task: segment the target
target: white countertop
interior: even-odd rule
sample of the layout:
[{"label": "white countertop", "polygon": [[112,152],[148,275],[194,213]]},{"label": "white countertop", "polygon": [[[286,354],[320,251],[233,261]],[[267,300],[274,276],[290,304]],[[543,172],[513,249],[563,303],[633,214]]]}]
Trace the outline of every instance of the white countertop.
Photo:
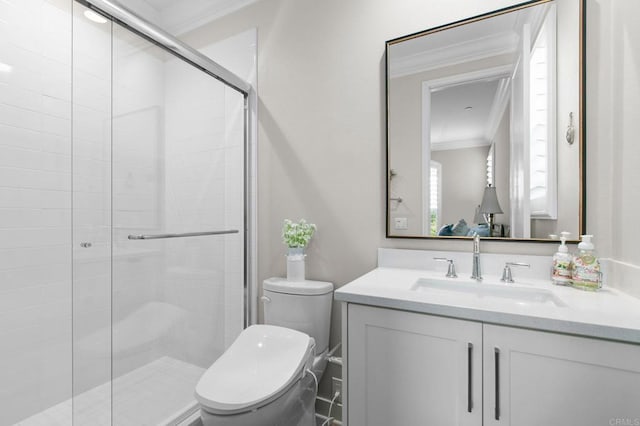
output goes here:
[{"label": "white countertop", "polygon": [[527,278],[516,279],[516,283],[510,284],[500,283],[498,275],[485,275],[482,282],[472,282],[476,286],[491,285],[548,290],[567,306],[555,306],[551,304],[522,303],[513,299],[494,297],[480,297],[471,293],[442,290],[416,291],[411,289],[417,280],[425,278],[448,282],[469,282],[468,274],[459,273],[459,278],[444,278],[446,268],[437,271],[383,266],[379,267],[335,291],[335,299],[340,301],[478,321],[495,324],[520,327],[629,342],[640,344],[640,300],[606,286],[598,292],[590,292],[551,284],[550,280]]}]

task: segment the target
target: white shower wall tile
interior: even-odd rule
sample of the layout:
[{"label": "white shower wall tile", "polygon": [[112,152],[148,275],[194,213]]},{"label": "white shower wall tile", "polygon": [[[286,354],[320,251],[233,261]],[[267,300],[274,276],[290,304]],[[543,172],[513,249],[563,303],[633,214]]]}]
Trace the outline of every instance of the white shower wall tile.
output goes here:
[{"label": "white shower wall tile", "polygon": [[176,186],[181,185],[185,186],[199,182],[203,176],[215,180],[221,180],[225,178],[225,149],[213,149],[206,151],[188,151],[190,152],[179,151],[173,156],[171,162],[167,163],[167,167],[174,177]]},{"label": "white shower wall tile", "polygon": [[44,285],[19,288],[2,292],[2,297],[0,300],[0,313],[7,314],[13,311],[19,311],[28,307],[30,308],[53,303],[61,303],[67,301],[69,296],[69,287],[67,282],[59,283],[48,283]]},{"label": "white shower wall tile", "polygon": [[[79,228],[108,227],[110,226],[110,221],[111,213],[109,209],[104,209],[97,207],[90,209],[74,209],[74,213],[73,218],[74,228]],[[103,205],[108,205],[109,200],[103,198]],[[76,194],[76,196],[81,196],[84,194]]]},{"label": "white shower wall tile", "polygon": [[71,159],[66,155],[59,154],[11,146],[0,146],[0,167],[6,167],[26,169],[60,172],[68,172],[71,168]]},{"label": "white shower wall tile", "polygon": [[[83,107],[94,111],[105,112],[109,113],[111,111],[105,109],[106,101],[110,100],[111,87],[110,82],[110,75],[98,76],[84,72],[75,72],[74,79],[74,102],[77,107]],[[111,68],[106,69],[110,71]]]},{"label": "white shower wall tile", "polygon": [[42,130],[45,133],[53,134],[53,135],[70,138],[71,136],[71,121],[68,119],[61,118],[45,114],[41,114]]},{"label": "white shower wall tile", "polygon": [[36,130],[18,128],[0,123],[0,143],[4,146],[13,146],[25,149],[32,149],[36,150],[44,148],[44,144],[41,138],[41,134]]},{"label": "white shower wall tile", "polygon": [[[101,318],[107,313],[107,321],[110,321],[110,306],[105,306],[104,300],[109,300],[111,295],[110,282],[110,274],[94,275],[84,278],[74,278],[74,302],[77,306],[74,307],[74,315],[89,315],[93,313],[100,313]],[[93,269],[103,269],[111,266],[107,260],[98,264],[93,264],[89,266]],[[91,322],[84,321],[80,327],[86,328]]]},{"label": "white shower wall tile", "polygon": [[0,249],[0,270],[11,270],[19,268],[43,266],[46,267],[54,267],[55,265],[66,264],[68,268],[68,281],[70,282],[70,266],[71,261],[70,248],[70,241],[66,241],[66,245],[63,241],[60,245],[45,247],[16,248],[4,249]]},{"label": "white shower wall tile", "polygon": [[30,228],[41,227],[45,228],[52,227],[62,227],[66,226],[70,223],[71,215],[68,210],[56,209],[27,209],[5,208],[0,208],[0,228],[5,228],[9,223],[13,227],[23,228],[21,227]]},{"label": "white shower wall tile", "polygon": [[[104,138],[110,134],[110,104],[107,97],[106,101],[102,108],[90,108],[74,104],[74,125],[73,129],[74,137],[74,141],[82,144],[89,143],[100,144],[104,145]],[[110,144],[105,145],[109,146]]]},{"label": "white shower wall tile", "polygon": [[59,245],[60,241],[65,241],[71,230],[68,226],[64,228],[8,228],[0,229],[0,249],[15,248],[24,248],[42,246],[54,246]]},{"label": "white shower wall tile", "polygon": [[110,151],[110,147],[106,147],[102,144],[89,141],[79,141],[74,147],[74,158],[82,159],[101,160],[108,158]]},{"label": "white shower wall tile", "polygon": [[58,98],[42,94],[44,95],[40,95],[40,110],[45,114],[49,115],[63,119],[71,120],[70,102],[67,100]]},{"label": "white shower wall tile", "polygon": [[[14,182],[11,186],[0,187],[0,208],[5,208],[28,209],[34,208],[57,209],[70,209],[71,195],[70,191],[43,190],[26,188]],[[5,224],[5,226],[13,226],[10,224]]]},{"label": "white shower wall tile", "polygon": [[[79,19],[74,19],[74,31],[86,36],[75,38],[73,47],[74,55],[74,79],[78,76],[82,80],[89,76],[95,77],[99,80],[92,82],[100,95],[105,85],[101,80],[110,80],[111,74],[111,55],[103,55],[103,49],[96,49],[96,45],[103,46],[110,46],[111,42],[111,26],[97,23],[84,18],[79,12],[85,10],[80,6],[75,5],[75,14]],[[91,85],[85,87],[90,89]],[[74,81],[74,91],[76,86]]]},{"label": "white shower wall tile", "polygon": [[10,126],[15,127],[33,129],[40,131],[41,130],[41,114],[35,111],[14,106],[6,103],[3,99],[0,105],[0,123]]},{"label": "white shower wall tile", "polygon": [[0,83],[7,84],[18,89],[26,90],[60,99],[69,101],[71,97],[70,92],[70,72],[65,73],[65,68],[69,68],[57,63],[53,63],[48,60],[43,60],[36,65],[38,69],[34,70],[30,69],[31,65],[23,66],[20,63],[5,57],[13,55],[19,57],[20,55],[14,53],[20,51],[19,49],[3,48],[7,45],[0,44],[0,53],[3,54],[3,62],[12,67],[12,71],[8,73],[0,73]]},{"label": "white shower wall tile", "polygon": [[37,326],[41,323],[46,323],[67,316],[70,311],[71,304],[68,299],[62,302],[53,302],[35,306],[4,312],[0,315],[0,320],[5,330],[15,330]]},{"label": "white shower wall tile", "polygon": [[[232,344],[234,340],[238,337],[243,328],[244,320],[244,310],[242,309],[244,305],[244,272],[237,267],[230,270],[225,269],[225,286],[224,311],[225,332],[224,337],[224,342],[225,348]],[[227,257],[226,262],[227,265],[234,265],[238,263]]]},{"label": "white shower wall tile", "polygon": [[[28,267],[7,269],[0,269],[0,294],[5,291],[34,286],[44,285],[48,283],[61,282],[65,282],[69,276],[69,264],[61,264],[44,265],[40,265]],[[0,322],[0,324],[9,324],[6,322]],[[32,307],[27,307],[24,309],[29,309]]]},{"label": "white shower wall tile", "polygon": [[[42,103],[43,95],[38,92],[6,84],[0,84],[0,99],[2,99],[4,103],[11,106],[36,112],[44,111]],[[57,113],[54,111],[49,111],[49,113]],[[66,114],[63,112],[58,112],[58,114]]]},{"label": "white shower wall tile", "polygon": [[41,12],[39,25],[38,26],[40,31],[38,40],[40,48],[38,53],[64,63],[70,63],[71,59],[71,51],[68,47],[68,42],[71,36],[71,28],[69,18],[72,4],[60,2],[56,4],[48,2],[43,2],[40,7]]},{"label": "white shower wall tile", "polygon": [[63,191],[68,190],[70,179],[70,173],[64,172],[54,172],[11,167],[9,166],[0,167],[0,182],[11,182],[14,187],[24,189],[37,189]]}]

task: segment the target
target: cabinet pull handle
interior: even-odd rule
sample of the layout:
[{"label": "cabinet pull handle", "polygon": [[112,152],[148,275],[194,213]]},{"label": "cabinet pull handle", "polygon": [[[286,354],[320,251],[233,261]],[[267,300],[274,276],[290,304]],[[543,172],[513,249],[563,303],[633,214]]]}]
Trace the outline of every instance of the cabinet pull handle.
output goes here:
[{"label": "cabinet pull handle", "polygon": [[496,347],[494,349],[495,373],[495,420],[500,420],[500,392],[499,388],[500,384],[500,349]]},{"label": "cabinet pull handle", "polygon": [[470,414],[473,408],[472,393],[472,366],[473,344],[468,342],[468,381],[467,379],[468,390],[467,410]]}]

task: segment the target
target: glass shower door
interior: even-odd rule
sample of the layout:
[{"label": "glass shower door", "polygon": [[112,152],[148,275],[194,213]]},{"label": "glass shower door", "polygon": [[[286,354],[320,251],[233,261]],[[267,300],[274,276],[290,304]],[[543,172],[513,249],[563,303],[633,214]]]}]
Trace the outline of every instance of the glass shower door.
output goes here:
[{"label": "glass shower door", "polygon": [[242,330],[244,315],[244,97],[207,74],[124,28],[113,25],[112,186],[112,350],[113,424],[171,424],[187,411],[197,407],[192,393],[201,375]]},{"label": "glass shower door", "polygon": [[111,68],[112,22],[97,15],[90,15],[86,7],[74,1],[72,5],[73,10],[72,75],[73,98],[72,131],[72,202],[73,280],[72,284],[73,340],[73,426],[93,425],[111,426],[111,224],[112,220],[111,213]]}]

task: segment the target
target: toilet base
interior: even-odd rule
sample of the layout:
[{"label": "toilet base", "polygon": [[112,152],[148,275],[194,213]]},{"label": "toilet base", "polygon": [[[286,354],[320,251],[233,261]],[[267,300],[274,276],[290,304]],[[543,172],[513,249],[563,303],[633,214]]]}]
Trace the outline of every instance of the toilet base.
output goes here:
[{"label": "toilet base", "polygon": [[270,403],[253,411],[230,415],[223,415],[211,413],[201,407],[201,417],[203,426],[315,426],[315,404],[316,394],[315,381],[309,373],[293,384],[290,389],[278,398]]}]

